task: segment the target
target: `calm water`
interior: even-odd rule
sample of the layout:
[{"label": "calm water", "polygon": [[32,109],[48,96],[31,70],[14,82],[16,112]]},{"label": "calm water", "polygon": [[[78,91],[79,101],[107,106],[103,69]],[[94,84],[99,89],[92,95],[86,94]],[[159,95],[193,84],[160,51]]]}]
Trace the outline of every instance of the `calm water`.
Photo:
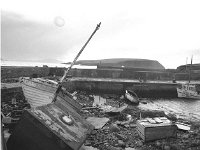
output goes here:
[{"label": "calm water", "polygon": [[[167,114],[170,113],[176,115],[176,117],[193,121],[200,121],[200,100],[184,99],[177,98],[175,99],[146,99],[144,100],[148,103],[146,104],[140,103],[137,107],[144,110],[159,110],[163,111]],[[104,104],[110,100],[99,96],[94,96],[94,104],[98,104],[100,105]],[[119,100],[119,96],[118,98],[116,98],[114,99]]]},{"label": "calm water", "polygon": [[146,104],[141,104],[137,107],[139,107],[142,109],[159,110],[161,110],[167,113],[171,113],[176,115],[178,119],[179,118],[187,119],[189,120],[200,121],[200,100],[184,99],[177,98],[175,99],[161,99],[151,100],[147,100],[148,103]]},{"label": "calm water", "polygon": [[[16,61],[1,61],[1,66],[28,66],[33,67],[37,66],[39,67],[43,67],[43,65],[47,65],[49,67],[66,67],[66,68],[70,66],[69,64],[53,63],[48,63],[36,62],[32,62]],[[87,69],[95,69],[98,67],[96,66],[89,66],[79,65],[75,65],[71,68]]]}]

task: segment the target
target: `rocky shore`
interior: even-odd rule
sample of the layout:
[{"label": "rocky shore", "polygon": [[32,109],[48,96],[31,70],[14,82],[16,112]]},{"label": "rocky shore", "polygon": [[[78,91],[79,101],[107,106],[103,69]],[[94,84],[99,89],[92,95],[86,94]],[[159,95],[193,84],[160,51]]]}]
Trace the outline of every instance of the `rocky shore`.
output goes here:
[{"label": "rocky shore", "polygon": [[[180,120],[178,121],[185,122],[190,125],[191,125],[191,129],[188,131],[181,130],[177,130],[177,134],[176,138],[171,138],[156,140],[157,141],[145,142],[143,141],[137,132],[136,127],[136,121],[141,117],[145,118],[146,117],[153,117],[164,116],[174,122],[178,119],[172,114],[167,116],[164,112],[160,111],[148,111],[140,110],[137,106],[133,105],[126,101],[121,100],[119,97],[111,97],[107,101],[107,105],[112,105],[113,107],[122,106],[128,103],[128,107],[123,111],[118,113],[112,114],[106,113],[100,109],[88,109],[87,111],[83,111],[85,119],[90,116],[97,117],[105,117],[109,118],[109,122],[106,123],[104,127],[94,130],[88,137],[83,147],[86,146],[86,148],[91,147],[102,150],[104,149],[113,150],[124,150],[122,149],[131,150],[196,150],[200,149],[200,122],[194,122],[186,120]],[[86,94],[81,93],[77,96],[79,101],[85,105],[85,107],[91,107],[92,102],[90,97]],[[127,116],[131,115],[131,120],[127,120]],[[85,102],[82,101],[85,100]]]},{"label": "rocky shore", "polygon": [[[75,91],[74,95],[74,99],[80,103],[83,107],[81,111],[81,114],[83,118],[87,119],[91,117],[96,118],[106,118],[106,122],[102,126],[97,128],[89,135],[81,148],[83,150],[91,149],[108,150],[124,150],[122,149],[131,150],[200,150],[200,121],[182,120],[176,118],[175,115],[171,114],[166,115],[163,111],[142,110],[137,106],[124,99],[118,95],[110,94],[103,94],[100,96],[104,99],[102,104],[100,97],[99,100],[99,106],[97,102],[94,106],[95,97],[92,93],[88,93],[81,91]],[[190,130],[186,131],[178,129],[177,132],[177,136],[173,138],[166,138],[148,142],[144,142],[137,132],[136,126],[136,121],[139,119],[149,117],[166,117],[170,120],[174,122],[178,121],[186,123],[191,126]],[[28,109],[30,108],[27,103],[24,99],[23,95],[19,96],[15,98],[17,99],[1,100],[3,102],[1,106],[2,113],[6,116],[10,116],[15,123],[9,124],[4,123],[3,128],[7,133],[11,134],[21,115],[24,109]],[[115,108],[116,111],[110,111],[109,108]],[[145,101],[142,102],[145,103]]]}]

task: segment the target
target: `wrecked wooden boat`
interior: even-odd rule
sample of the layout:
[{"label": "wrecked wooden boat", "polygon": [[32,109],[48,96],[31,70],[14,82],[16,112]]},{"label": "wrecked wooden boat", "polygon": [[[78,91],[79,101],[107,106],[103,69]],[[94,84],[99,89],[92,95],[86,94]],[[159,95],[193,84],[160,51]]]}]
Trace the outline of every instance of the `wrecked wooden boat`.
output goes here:
[{"label": "wrecked wooden boat", "polygon": [[8,140],[7,145],[8,150],[61,150],[65,149],[70,150],[78,150],[82,145],[86,139],[88,134],[95,128],[87,121],[83,118],[67,103],[61,99],[53,103],[29,109],[30,110],[25,110],[20,120],[12,134]]},{"label": "wrecked wooden boat", "polygon": [[[62,85],[63,80],[66,78],[69,71],[75,63],[78,58],[82,52],[93,36],[100,27],[100,24],[102,23],[99,23],[92,34],[79,52],[72,63],[71,63],[70,67],[66,70],[65,71],[63,76],[58,83],[52,80],[45,79],[39,78],[21,78],[21,83],[23,92],[26,99],[29,103],[30,103],[31,107],[35,107],[45,105],[57,100],[57,97],[60,97],[60,91],[64,91]],[[72,99],[70,98],[69,98],[67,99]],[[77,109],[79,109],[78,107]],[[69,96],[69,93],[68,94]]]},{"label": "wrecked wooden boat", "polygon": [[73,96],[66,91],[62,86],[62,81],[66,78],[67,74],[83,50],[94,34],[99,28],[101,24],[98,24],[95,30],[80,51],[70,66],[65,72],[59,83],[50,80],[38,78],[22,78],[21,81],[24,94],[25,98],[31,104],[31,109],[25,110],[20,120],[12,134],[7,142],[7,146],[8,150],[64,150],[62,149],[76,150],[80,149],[80,148],[86,139],[87,135],[95,128],[80,115],[81,105],[73,99]]},{"label": "wrecked wooden boat", "polygon": [[126,90],[125,93],[125,98],[127,99],[131,102],[135,104],[139,104],[139,99],[136,93],[132,91],[128,90]]},{"label": "wrecked wooden boat", "polygon": [[22,87],[23,92],[26,99],[30,105],[31,107],[35,107],[44,105],[52,102],[54,95],[55,94],[58,87],[58,83],[52,80],[45,79],[39,78],[31,78],[33,79],[26,77],[28,78],[21,78],[20,80]]},{"label": "wrecked wooden boat", "polygon": [[57,93],[56,92],[59,86],[57,82],[51,80],[39,78],[31,78],[33,79],[27,78],[22,78],[21,81],[23,92],[26,99],[32,108],[39,106],[45,105],[51,103],[56,95],[56,97],[55,101],[57,100],[61,100],[65,101],[74,109],[79,112],[82,106],[76,101],[74,100],[72,95],[63,88],[61,87]]}]

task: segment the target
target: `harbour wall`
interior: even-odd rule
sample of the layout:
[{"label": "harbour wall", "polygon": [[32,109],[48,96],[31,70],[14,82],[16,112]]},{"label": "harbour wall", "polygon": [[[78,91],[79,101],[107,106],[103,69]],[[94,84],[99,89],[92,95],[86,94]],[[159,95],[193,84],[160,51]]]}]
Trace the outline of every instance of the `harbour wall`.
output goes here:
[{"label": "harbour wall", "polygon": [[[106,93],[112,93],[123,94],[126,89],[130,89],[136,92],[139,97],[148,97],[146,98],[155,97],[170,97],[174,98],[178,96],[176,90],[177,84],[172,82],[175,76],[176,81],[181,80],[187,80],[188,78],[187,74],[182,73],[178,73],[174,70],[164,70],[163,72],[157,71],[152,72],[152,71],[131,70],[129,69],[124,70],[122,69],[72,69],[69,74],[74,77],[63,84],[66,87],[71,91],[76,90],[84,90],[97,93],[99,92]],[[43,67],[7,67],[3,66],[1,69],[1,82],[3,83],[9,81],[13,82],[17,82],[19,77],[25,76],[34,77],[45,77],[49,76],[56,77],[60,78],[64,72],[64,68],[50,67],[45,66]],[[200,78],[200,74],[196,73],[191,75],[191,80]]]},{"label": "harbour wall", "polygon": [[[151,80],[160,81],[158,80],[164,81],[162,80],[168,81],[172,81],[173,79],[180,80],[188,80],[189,76],[188,77],[188,73],[177,72],[176,70],[156,70],[158,71],[135,69],[104,69],[100,68],[102,69],[72,69],[69,73],[71,76],[76,77],[80,77],[99,78],[103,78],[132,79]],[[46,67],[48,66],[40,67],[18,67],[2,66],[1,69],[1,81],[3,81],[7,79],[18,78],[23,76],[26,77],[37,77],[56,76],[62,76],[64,72],[64,68],[54,67]],[[192,72],[191,76],[191,80],[200,80],[200,72]]]},{"label": "harbour wall", "polygon": [[73,78],[66,81],[68,82],[63,83],[63,86],[67,88],[70,91],[78,90],[93,93],[103,93],[118,94],[120,95],[124,94],[126,89],[134,91],[139,97],[144,98],[176,98],[177,96],[177,90],[176,92],[177,83],[159,82],[151,81],[145,82],[141,82],[137,80],[118,79],[94,78]]},{"label": "harbour wall", "polygon": [[[103,93],[112,94],[123,95],[125,92],[125,90],[131,90],[135,92],[139,97],[144,98],[175,98],[177,97],[177,93],[176,89],[177,85],[176,83],[160,82],[151,81],[145,82],[140,82],[137,80],[118,79],[100,78],[72,78],[63,83],[63,85],[67,90],[71,92],[76,91],[84,91],[95,94]],[[4,100],[12,99],[12,97],[18,98],[17,97],[22,97],[22,89],[20,83],[2,83],[1,86],[1,99]]]}]

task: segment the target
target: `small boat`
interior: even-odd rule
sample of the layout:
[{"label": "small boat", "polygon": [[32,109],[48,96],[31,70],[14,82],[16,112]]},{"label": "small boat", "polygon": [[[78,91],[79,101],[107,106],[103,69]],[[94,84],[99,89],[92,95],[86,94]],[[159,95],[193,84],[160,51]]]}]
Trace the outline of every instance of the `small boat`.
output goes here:
[{"label": "small boat", "polygon": [[57,92],[58,87],[58,83],[55,81],[46,79],[38,78],[29,78],[25,77],[27,78],[21,78],[21,83],[23,92],[26,99],[29,104],[30,104],[31,108],[35,108],[36,107],[45,105],[50,103],[53,102],[56,93],[56,100],[65,101],[73,108],[78,112],[79,112],[82,106],[75,100],[74,101],[73,95],[66,91],[67,90],[63,87],[60,88],[59,92]]},{"label": "small boat", "polygon": [[20,80],[22,87],[23,92],[25,97],[27,101],[30,105],[31,107],[35,107],[44,105],[52,102],[54,95],[55,94],[58,87],[58,83],[54,81],[46,79],[38,78],[36,78],[22,77]]},{"label": "small boat", "polygon": [[187,83],[183,84],[179,84],[177,88],[177,93],[179,98],[184,98],[199,99],[200,101],[200,85],[196,84]]},{"label": "small boat", "polygon": [[[189,70],[189,78],[188,83],[183,83],[178,85],[177,89],[177,93],[179,98],[186,98],[195,99],[199,99],[200,101],[200,84],[193,84],[190,82],[191,78],[190,80],[191,76],[191,68]],[[191,59],[191,63],[190,68],[191,66],[192,68],[192,63],[193,55]],[[186,62],[186,66],[187,68],[187,64]]]},{"label": "small boat", "polygon": [[132,103],[139,104],[139,99],[137,95],[134,91],[126,90],[125,93],[125,98],[132,102]]}]

